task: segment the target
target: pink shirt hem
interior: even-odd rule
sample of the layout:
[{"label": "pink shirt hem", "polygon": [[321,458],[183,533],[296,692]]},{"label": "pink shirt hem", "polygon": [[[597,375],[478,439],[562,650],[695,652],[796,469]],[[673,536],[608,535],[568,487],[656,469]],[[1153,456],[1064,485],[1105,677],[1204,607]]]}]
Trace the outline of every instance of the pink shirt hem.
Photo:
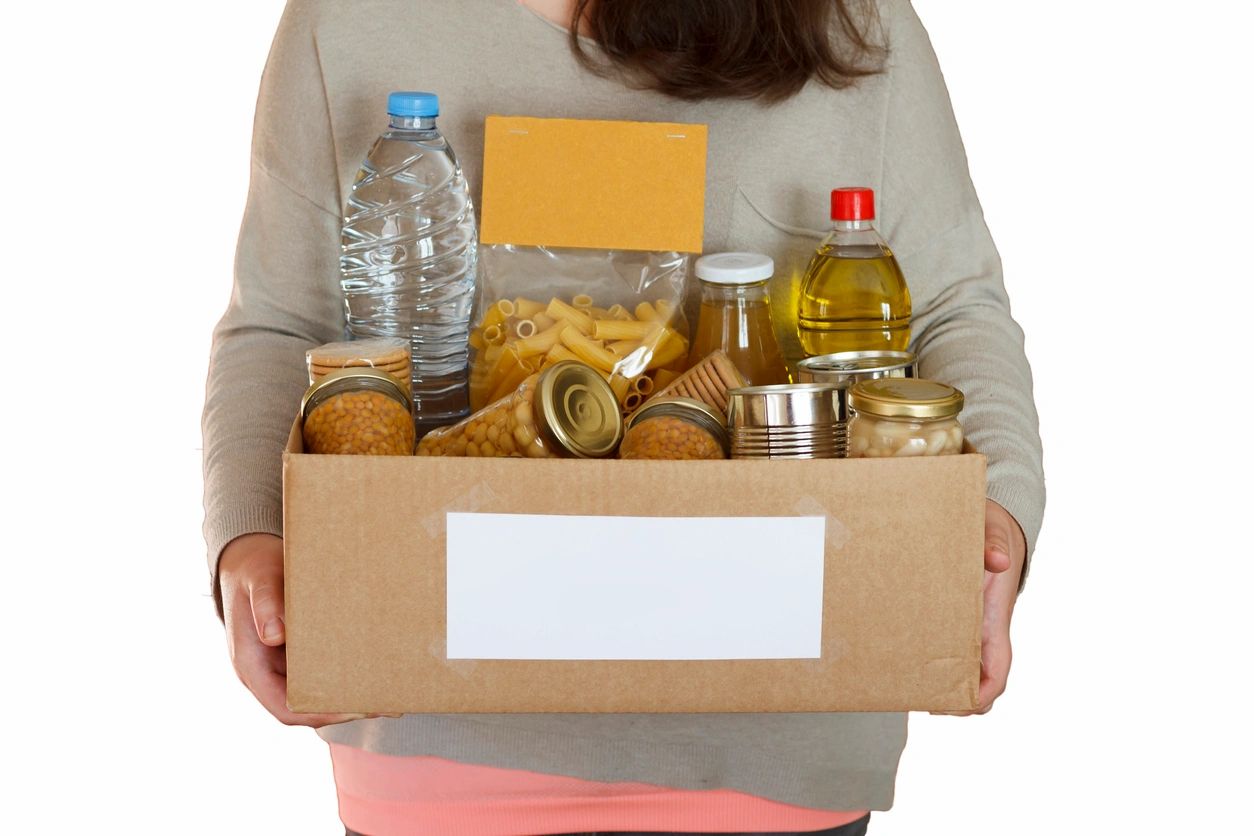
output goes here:
[{"label": "pink shirt hem", "polygon": [[835,828],[861,818],[867,811],[838,812],[797,807],[731,790],[680,790],[639,783],[603,783],[562,776],[460,763],[435,757],[399,757],[372,753],[352,747],[330,744],[341,818],[348,828],[369,836],[414,836],[437,833],[446,836],[530,836],[598,831],[664,831],[721,833],[752,832],[803,832]]}]

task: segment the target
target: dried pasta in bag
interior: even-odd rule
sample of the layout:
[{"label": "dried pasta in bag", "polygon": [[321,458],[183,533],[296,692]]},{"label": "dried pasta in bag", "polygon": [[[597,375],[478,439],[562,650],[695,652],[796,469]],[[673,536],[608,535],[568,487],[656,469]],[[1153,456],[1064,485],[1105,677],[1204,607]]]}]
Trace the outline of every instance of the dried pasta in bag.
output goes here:
[{"label": "dried pasta in bag", "polygon": [[680,310],[689,269],[689,256],[679,252],[649,252],[491,245],[481,248],[480,301],[471,335],[470,402],[475,411],[510,394],[530,376],[561,362],[577,360],[596,370],[609,384],[624,414],[628,414],[658,387],[657,376],[669,381],[683,371],[688,349],[688,326]]}]

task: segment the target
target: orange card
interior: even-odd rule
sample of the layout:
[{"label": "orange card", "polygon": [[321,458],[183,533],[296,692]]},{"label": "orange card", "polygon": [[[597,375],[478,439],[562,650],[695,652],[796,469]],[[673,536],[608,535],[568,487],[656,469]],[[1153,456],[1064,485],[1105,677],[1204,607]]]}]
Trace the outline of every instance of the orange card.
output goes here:
[{"label": "orange card", "polygon": [[706,125],[488,116],[485,126],[481,239],[483,243],[582,248],[698,252],[702,251],[707,135]]}]

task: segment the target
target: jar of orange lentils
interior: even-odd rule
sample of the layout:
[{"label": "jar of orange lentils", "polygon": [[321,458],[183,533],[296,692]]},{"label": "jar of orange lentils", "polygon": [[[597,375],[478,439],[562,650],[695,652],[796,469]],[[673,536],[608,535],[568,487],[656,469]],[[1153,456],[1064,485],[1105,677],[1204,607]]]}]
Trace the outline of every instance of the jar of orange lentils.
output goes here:
[{"label": "jar of orange lentils", "polygon": [[384,372],[369,368],[354,368],[325,375],[307,390],[301,404],[302,430],[305,452],[317,454],[389,455],[413,455],[415,433],[409,398],[395,378]]},{"label": "jar of orange lentils", "polygon": [[688,398],[668,398],[646,404],[633,415],[619,450],[619,459],[660,459],[683,460],[727,459],[729,439],[724,418],[704,402]]}]

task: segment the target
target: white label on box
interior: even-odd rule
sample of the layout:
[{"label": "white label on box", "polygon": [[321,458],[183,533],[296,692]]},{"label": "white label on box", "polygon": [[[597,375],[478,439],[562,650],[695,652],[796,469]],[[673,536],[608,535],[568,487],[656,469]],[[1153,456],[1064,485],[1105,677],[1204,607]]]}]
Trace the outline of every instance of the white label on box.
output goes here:
[{"label": "white label on box", "polygon": [[696,660],[820,658],[821,652],[825,517],[624,517],[451,513],[447,517],[447,657],[451,659],[575,660]]}]

